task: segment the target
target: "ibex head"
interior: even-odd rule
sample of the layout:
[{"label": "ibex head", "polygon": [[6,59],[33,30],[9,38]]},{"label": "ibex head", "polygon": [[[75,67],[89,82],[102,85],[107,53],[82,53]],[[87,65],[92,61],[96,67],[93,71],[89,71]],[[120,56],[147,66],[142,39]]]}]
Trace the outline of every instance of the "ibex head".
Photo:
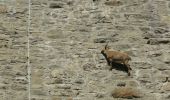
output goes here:
[{"label": "ibex head", "polygon": [[110,48],[108,46],[108,42],[103,49],[101,51],[102,54],[106,54],[106,50],[107,52]]}]

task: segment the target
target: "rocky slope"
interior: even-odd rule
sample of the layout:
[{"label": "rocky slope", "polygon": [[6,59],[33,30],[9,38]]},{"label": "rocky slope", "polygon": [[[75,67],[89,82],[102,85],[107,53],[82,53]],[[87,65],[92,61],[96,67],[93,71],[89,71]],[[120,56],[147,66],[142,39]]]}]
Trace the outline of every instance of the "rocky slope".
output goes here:
[{"label": "rocky slope", "polygon": [[[29,4],[28,0],[0,0],[0,72],[0,100],[29,100],[29,87],[31,93],[31,100],[124,100],[128,99],[139,100],[170,100],[170,34],[169,30],[170,24],[170,0],[31,0],[31,9],[30,20],[27,19],[29,15],[28,10]],[[123,51],[128,53],[132,59],[130,63],[133,70],[131,71],[132,75],[128,77],[126,72],[114,69],[110,72],[109,67],[100,52],[101,50],[108,41],[112,49]],[[28,28],[30,32],[29,42],[30,40],[30,55],[28,59],[30,60],[30,66],[27,66],[28,62],[27,57],[28,47],[27,49],[28,41]],[[31,67],[31,81],[28,80],[28,67]],[[29,20],[31,23],[30,28],[28,24]]]}]

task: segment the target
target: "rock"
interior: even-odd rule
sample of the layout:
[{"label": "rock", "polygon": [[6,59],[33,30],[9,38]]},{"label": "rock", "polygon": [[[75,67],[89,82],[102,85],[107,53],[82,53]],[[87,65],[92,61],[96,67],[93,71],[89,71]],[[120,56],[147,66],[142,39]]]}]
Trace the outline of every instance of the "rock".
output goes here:
[{"label": "rock", "polygon": [[36,95],[43,96],[43,95],[47,95],[47,91],[45,91],[42,89],[32,89],[31,92]]},{"label": "rock", "polygon": [[151,15],[145,14],[126,14],[124,15],[127,19],[131,19],[130,18],[134,20],[144,20],[149,21],[151,17],[149,16]]},{"label": "rock", "polygon": [[149,32],[150,32],[150,28],[146,27],[139,27],[140,30],[145,34]]},{"label": "rock", "polygon": [[170,94],[166,96],[166,100],[167,98],[169,100],[170,98]]},{"label": "rock", "polygon": [[94,38],[94,43],[101,43],[114,42],[118,41],[118,39],[116,37],[115,39],[113,35],[113,37],[111,36],[109,37],[99,37],[95,39]]},{"label": "rock", "polygon": [[[28,100],[28,88],[31,83],[31,100],[65,100],[69,99],[78,100],[108,100],[133,98],[131,99],[153,100],[157,99],[160,100],[169,99],[169,86],[166,84],[170,82],[170,78],[165,78],[170,76],[170,58],[169,60],[170,48],[169,41],[170,37],[170,33],[169,29],[170,25],[170,20],[168,4],[170,5],[170,0],[32,0],[30,8],[28,6],[28,0],[0,0],[0,100]],[[110,72],[107,62],[101,52],[101,50],[108,41],[112,49],[127,52],[132,59],[129,63],[132,68],[130,78],[126,73],[121,70],[114,69]],[[109,95],[114,88],[112,97]],[[145,92],[145,96],[140,95]],[[31,13],[29,17],[29,9]]]},{"label": "rock", "polygon": [[98,39],[94,39],[94,43],[105,43],[109,42],[110,39],[106,38],[96,38]]},{"label": "rock", "polygon": [[136,82],[138,81],[135,81],[131,80],[133,81],[128,81],[128,86],[131,87],[138,87],[140,85]]},{"label": "rock", "polygon": [[150,52],[148,56],[149,57],[159,57],[164,53],[161,51],[152,51],[154,52]]},{"label": "rock", "polygon": [[100,98],[104,98],[105,94],[103,93],[96,93],[96,95],[95,96],[100,99]]},{"label": "rock", "polygon": [[0,83],[0,89],[7,89],[9,87],[5,84]]},{"label": "rock", "polygon": [[164,34],[170,31],[167,29],[158,28],[154,30],[154,33],[157,34]]},{"label": "rock", "polygon": [[60,39],[58,38],[62,39],[60,38],[65,38],[65,36],[62,30],[58,29],[52,29],[47,32],[47,37],[51,39]]},{"label": "rock", "polygon": [[117,86],[121,87],[125,87],[126,85],[126,83],[124,82],[121,82],[117,83]]},{"label": "rock", "polygon": [[58,84],[54,87],[57,89],[71,89],[71,84]]},{"label": "rock", "polygon": [[169,68],[164,64],[161,64],[157,65],[154,67],[161,71],[168,70],[170,69],[170,68]]},{"label": "rock", "polygon": [[88,71],[90,71],[96,69],[95,65],[91,63],[87,63],[83,65],[83,70]]},{"label": "rock", "polygon": [[105,57],[101,54],[98,55],[99,61],[100,59],[102,63],[104,59],[105,61]]},{"label": "rock", "polygon": [[168,79],[168,75],[163,73],[159,73],[161,74],[155,74],[153,77],[154,80],[160,83],[164,83],[170,81]]},{"label": "rock", "polygon": [[66,5],[73,6],[74,2],[74,0],[70,0],[66,3],[68,4]]},{"label": "rock", "polygon": [[146,70],[140,70],[138,73],[138,80],[139,80],[141,84],[151,83],[151,78],[150,80],[151,74],[152,71],[150,70],[144,71]]},{"label": "rock", "polygon": [[26,85],[16,84],[12,84],[11,88],[14,90],[18,91],[22,91],[27,90],[27,86]]},{"label": "rock", "polygon": [[63,8],[63,4],[61,3],[50,3],[49,8],[58,9],[59,8]]},{"label": "rock", "polygon": [[169,57],[170,53],[166,53],[166,55],[165,53],[162,61],[167,64],[170,64],[170,55]]},{"label": "rock", "polygon": [[84,82],[84,80],[82,79],[77,79],[76,78],[75,83],[79,84],[83,84]]},{"label": "rock", "polygon": [[93,0],[93,2],[98,2],[100,0]]},{"label": "rock", "polygon": [[45,83],[50,84],[63,84],[64,79],[63,81],[63,79],[59,77],[60,78],[55,78],[50,80],[49,82],[49,80]]},{"label": "rock", "polygon": [[26,78],[24,77],[19,77],[15,79],[14,82],[15,83],[24,84],[28,84],[28,82]]},{"label": "rock", "polygon": [[146,32],[142,35],[144,38],[145,39],[155,38],[159,38],[164,37],[162,35],[153,33],[151,32]]},{"label": "rock", "polygon": [[57,70],[54,70],[51,72],[51,76],[54,78],[62,77],[60,76],[64,74],[63,71],[64,70],[59,69],[55,69]]},{"label": "rock", "polygon": [[0,14],[5,13],[7,13],[8,10],[6,5],[0,4]]},{"label": "rock", "polygon": [[170,39],[168,38],[150,38],[147,43],[148,44],[154,45],[163,44],[169,44],[170,43]]},{"label": "rock", "polygon": [[119,6],[124,4],[119,0],[107,0],[105,3],[105,5],[112,6]]},{"label": "rock", "polygon": [[[58,96],[53,96],[52,95],[51,100],[62,100],[62,97]],[[36,98],[35,100],[37,100]]]},{"label": "rock", "polygon": [[165,91],[170,91],[170,82],[165,83],[162,87],[162,90]]}]

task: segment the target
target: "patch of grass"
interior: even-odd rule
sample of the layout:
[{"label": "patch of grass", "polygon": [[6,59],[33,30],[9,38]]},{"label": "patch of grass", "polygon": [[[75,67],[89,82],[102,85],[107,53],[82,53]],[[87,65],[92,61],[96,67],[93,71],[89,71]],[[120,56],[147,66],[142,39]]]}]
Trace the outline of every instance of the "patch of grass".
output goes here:
[{"label": "patch of grass", "polygon": [[120,88],[116,88],[112,91],[111,95],[115,98],[126,98],[130,99],[135,98],[140,98],[141,97],[141,93],[136,89],[128,87],[118,87]]}]

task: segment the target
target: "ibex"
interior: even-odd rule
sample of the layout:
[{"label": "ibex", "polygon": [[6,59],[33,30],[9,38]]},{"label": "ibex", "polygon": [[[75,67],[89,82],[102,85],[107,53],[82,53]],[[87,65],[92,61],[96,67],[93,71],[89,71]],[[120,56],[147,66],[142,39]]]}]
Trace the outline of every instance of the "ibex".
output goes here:
[{"label": "ibex", "polygon": [[108,65],[112,67],[112,63],[114,62],[115,63],[122,64],[127,67],[128,75],[129,77],[130,75],[130,70],[132,70],[129,64],[128,63],[130,59],[131,61],[131,59],[128,55],[128,54],[118,51],[109,50],[111,49],[108,47],[108,42],[105,46],[105,47],[101,52],[105,58],[108,64]]}]

